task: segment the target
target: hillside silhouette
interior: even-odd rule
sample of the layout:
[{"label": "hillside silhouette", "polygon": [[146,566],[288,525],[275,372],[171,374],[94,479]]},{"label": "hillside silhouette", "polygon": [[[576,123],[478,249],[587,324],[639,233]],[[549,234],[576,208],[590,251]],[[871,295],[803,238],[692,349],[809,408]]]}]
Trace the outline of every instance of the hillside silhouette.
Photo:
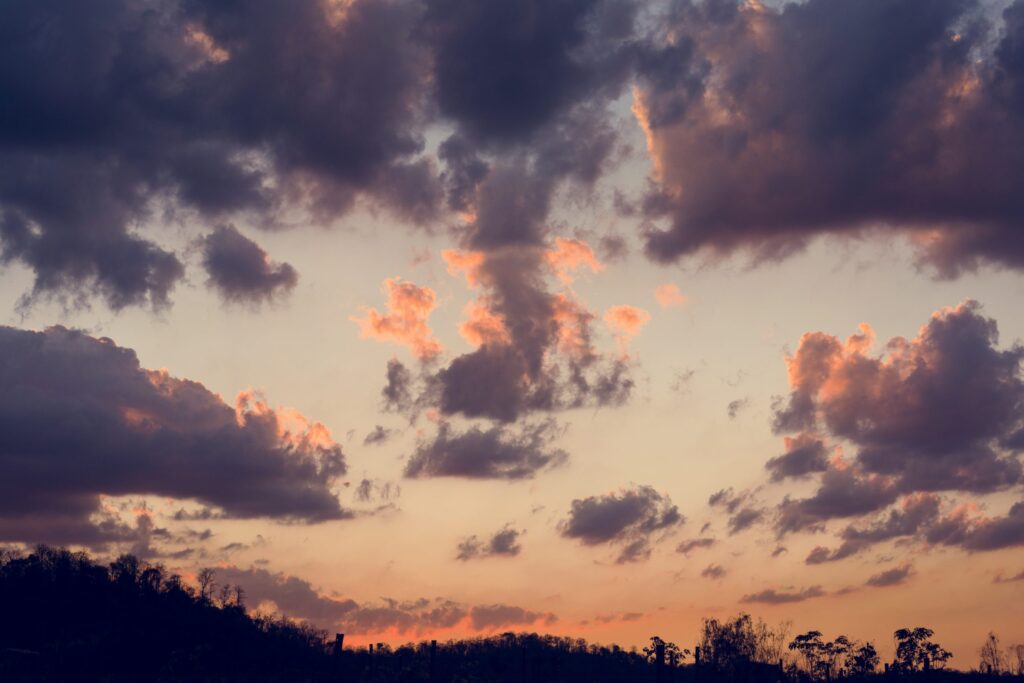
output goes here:
[{"label": "hillside silhouette", "polygon": [[966,682],[1024,680],[1022,648],[1004,652],[993,633],[980,650],[979,673],[962,673],[943,669],[951,654],[932,640],[933,632],[921,627],[896,631],[896,661],[881,666],[873,644],[852,642],[843,635],[827,642],[817,630],[789,638],[785,628],[770,628],[744,614],[726,621],[706,619],[693,652],[655,636],[644,649],[597,646],[584,640],[545,635],[509,633],[483,638],[349,649],[333,634],[288,620],[247,614],[243,589],[225,587],[215,596],[211,572],[200,572],[196,588],[158,566],[125,554],[108,565],[97,564],[85,554],[42,546],[26,557],[0,552],[0,681],[252,681],[347,681],[355,683],[380,681],[613,682],[707,683],[721,681],[774,683],[846,680]]}]

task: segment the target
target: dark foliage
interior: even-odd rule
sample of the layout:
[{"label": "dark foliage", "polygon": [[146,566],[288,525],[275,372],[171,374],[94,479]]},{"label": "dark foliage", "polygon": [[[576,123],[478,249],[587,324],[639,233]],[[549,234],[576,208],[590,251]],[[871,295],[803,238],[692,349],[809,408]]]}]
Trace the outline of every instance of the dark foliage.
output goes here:
[{"label": "dark foliage", "polygon": [[[246,614],[243,587],[216,584],[216,573],[204,569],[196,578],[197,590],[163,569],[126,554],[104,567],[83,554],[42,546],[26,558],[0,550],[0,682],[249,681],[377,683],[387,681],[462,683],[654,682],[661,683],[806,683],[817,680],[897,680],[901,683],[981,683],[997,677],[940,670],[949,653],[930,641],[932,631],[922,628],[897,631],[897,662],[877,673],[878,658],[872,645],[852,643],[842,636],[829,644],[816,630],[796,637],[789,646],[807,660],[804,667],[781,667],[781,647],[787,626],[773,629],[744,615],[723,621],[705,620],[694,664],[686,662],[690,652],[654,635],[643,651],[590,644],[584,640],[546,635],[509,633],[481,638],[343,650],[329,640],[326,632],[286,620]],[[1004,674],[997,679],[1006,683],[1019,678]]]}]

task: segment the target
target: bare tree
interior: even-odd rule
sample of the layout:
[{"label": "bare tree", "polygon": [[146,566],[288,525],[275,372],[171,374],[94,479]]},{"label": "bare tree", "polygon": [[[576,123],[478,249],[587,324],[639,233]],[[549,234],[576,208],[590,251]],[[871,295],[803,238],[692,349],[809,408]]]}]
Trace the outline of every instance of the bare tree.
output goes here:
[{"label": "bare tree", "polygon": [[1019,676],[1024,676],[1024,643],[1011,646],[1010,650],[1015,660],[1013,663],[1014,673]]},{"label": "bare tree", "polygon": [[989,673],[998,674],[1003,672],[1006,662],[1001,649],[998,636],[993,632],[989,632],[984,644],[979,650],[980,662],[980,670],[985,673]]},{"label": "bare tree", "polygon": [[214,570],[209,568],[202,568],[197,575],[197,581],[200,591],[200,599],[205,601],[211,598],[215,586],[214,575]]},{"label": "bare tree", "polygon": [[785,651],[787,639],[792,628],[792,621],[783,621],[773,628],[762,619],[758,619],[753,629],[756,643],[755,648],[755,661],[767,664],[778,664],[781,660]]}]

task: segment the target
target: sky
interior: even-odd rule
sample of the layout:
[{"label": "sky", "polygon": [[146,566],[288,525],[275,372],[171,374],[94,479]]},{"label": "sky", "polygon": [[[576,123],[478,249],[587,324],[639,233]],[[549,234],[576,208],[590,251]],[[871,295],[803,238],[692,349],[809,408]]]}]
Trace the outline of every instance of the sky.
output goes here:
[{"label": "sky", "polygon": [[720,0],[509,0],[495,4],[458,0],[214,0],[17,0],[0,8],[0,544],[22,549],[42,542],[81,548],[102,559],[129,551],[189,577],[212,566],[220,582],[243,585],[250,608],[305,621],[363,644],[534,630],[636,646],[653,634],[692,647],[702,618],[748,614],[875,643],[888,658],[894,629],[926,625],[967,669],[990,629],[1006,643],[1024,642],[1018,606],[1024,597],[1024,319],[1024,1],[807,0],[797,3]]}]

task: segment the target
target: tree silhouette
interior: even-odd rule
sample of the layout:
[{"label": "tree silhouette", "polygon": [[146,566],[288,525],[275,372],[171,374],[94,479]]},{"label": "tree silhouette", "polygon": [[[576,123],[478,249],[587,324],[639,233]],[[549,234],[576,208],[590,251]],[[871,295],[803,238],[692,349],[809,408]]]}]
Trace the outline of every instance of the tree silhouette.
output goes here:
[{"label": "tree silhouette", "polygon": [[909,672],[942,669],[952,654],[930,639],[934,634],[933,630],[923,627],[918,627],[911,629],[900,629],[893,633],[896,646],[896,655],[892,666],[898,671]]},{"label": "tree silhouette", "polygon": [[982,672],[997,674],[1002,673],[1005,668],[1005,659],[1001,649],[998,636],[993,632],[989,632],[984,644],[979,650],[980,668]]}]

